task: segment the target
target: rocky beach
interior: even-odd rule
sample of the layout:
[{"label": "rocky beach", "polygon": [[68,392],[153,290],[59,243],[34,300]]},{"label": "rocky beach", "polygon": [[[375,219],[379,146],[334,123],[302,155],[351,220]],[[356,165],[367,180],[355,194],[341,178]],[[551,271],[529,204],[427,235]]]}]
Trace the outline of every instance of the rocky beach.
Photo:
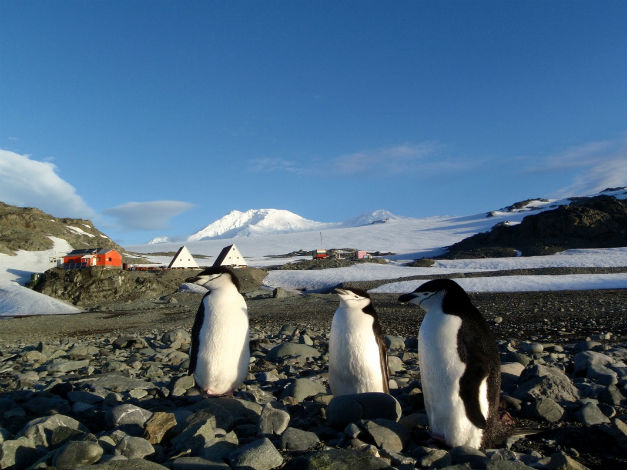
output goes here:
[{"label": "rocky beach", "polygon": [[372,296],[387,338],[392,395],[370,394],[333,398],[327,384],[327,342],[331,319],[338,302],[334,294],[297,295],[279,290],[272,292],[255,290],[246,293],[251,325],[251,362],[247,381],[231,398],[201,398],[187,372],[191,325],[201,295],[178,292],[153,301],[127,302],[103,307],[89,313],[12,318],[0,321],[0,467],[4,469],[39,468],[253,469],[428,468],[519,469],[624,468],[627,463],[627,292],[619,290],[500,294],[473,294],[472,300],[484,314],[496,334],[502,363],[502,409],[511,419],[501,442],[488,449],[446,448],[430,442],[420,383],[416,336],[423,313],[418,307],[399,305],[393,295]]}]

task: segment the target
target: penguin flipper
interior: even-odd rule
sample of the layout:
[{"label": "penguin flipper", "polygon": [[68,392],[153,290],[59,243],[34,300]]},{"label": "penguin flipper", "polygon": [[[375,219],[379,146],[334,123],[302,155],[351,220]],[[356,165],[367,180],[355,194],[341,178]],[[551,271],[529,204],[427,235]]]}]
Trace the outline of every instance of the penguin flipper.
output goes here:
[{"label": "penguin flipper", "polygon": [[379,322],[375,319],[373,325],[373,329],[379,350],[380,368],[381,366],[382,374],[383,390],[385,393],[389,393],[389,374],[387,354],[387,349],[385,344],[383,332]]},{"label": "penguin flipper", "polygon": [[[197,358],[199,350],[199,344],[200,340],[199,337],[203,322],[204,318],[204,297],[203,297],[196,314],[194,322],[192,329],[191,339],[190,356],[190,360],[188,372],[188,375],[192,375],[195,370],[197,362]],[[205,296],[210,294],[208,292]]]},{"label": "penguin flipper", "polygon": [[480,347],[481,343],[472,331],[462,328],[459,333],[458,342],[458,352],[461,360],[465,363],[466,367],[464,372],[459,381],[460,390],[459,393],[464,405],[468,419],[478,428],[485,429],[487,425],[487,417],[482,413],[479,394],[481,384],[489,375],[488,357]]},{"label": "penguin flipper", "polygon": [[[467,364],[466,369],[460,380],[460,397],[462,398],[468,419],[478,428],[485,429],[487,425],[487,421],[481,410],[480,399],[479,394],[481,382],[488,376],[488,371],[487,367],[482,367],[480,363],[475,365]],[[472,361],[480,360],[476,358]]]}]

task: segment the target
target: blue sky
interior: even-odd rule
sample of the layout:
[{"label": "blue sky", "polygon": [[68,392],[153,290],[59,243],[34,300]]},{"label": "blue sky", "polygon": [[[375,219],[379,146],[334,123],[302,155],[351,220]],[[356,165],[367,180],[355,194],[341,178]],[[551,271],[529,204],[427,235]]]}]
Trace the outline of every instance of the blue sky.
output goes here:
[{"label": "blue sky", "polygon": [[529,197],[563,197],[627,184],[626,1],[508,1],[316,2],[294,1],[235,2],[201,1],[4,1],[0,2],[0,200],[17,205],[36,206],[57,216],[86,217],[121,244],[142,243],[158,235],[187,236],[234,209],[281,208],[318,221],[341,221],[381,207],[403,216],[464,215],[494,209]]}]

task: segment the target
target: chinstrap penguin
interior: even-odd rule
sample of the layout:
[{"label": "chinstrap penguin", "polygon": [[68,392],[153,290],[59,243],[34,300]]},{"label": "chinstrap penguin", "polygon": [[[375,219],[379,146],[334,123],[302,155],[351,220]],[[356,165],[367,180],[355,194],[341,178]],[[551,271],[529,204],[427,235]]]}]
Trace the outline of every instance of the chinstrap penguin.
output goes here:
[{"label": "chinstrap penguin", "polygon": [[198,309],[192,329],[192,341],[190,349],[190,359],[189,374],[193,374],[197,386],[208,396],[232,395],[234,389],[241,385],[247,375],[250,355],[249,344],[249,326],[247,305],[239,290],[238,280],[230,269],[222,267],[212,267],[202,272],[190,281],[206,287],[209,291],[203,298]]},{"label": "chinstrap penguin", "polygon": [[427,311],[420,327],[418,340],[421,380],[426,410],[433,437],[452,447],[466,445],[475,448],[484,447],[494,440],[497,427],[500,386],[500,362],[495,340],[486,322],[479,311],[474,307],[465,291],[454,281],[447,279],[439,279],[424,283],[413,292],[399,297],[399,302],[409,302],[420,306]]},{"label": "chinstrap penguin", "polygon": [[389,393],[387,355],[383,333],[369,295],[365,292],[357,289],[335,289],[340,298],[340,304],[333,316],[329,340],[329,384],[333,395],[340,395],[370,392],[380,392]]}]

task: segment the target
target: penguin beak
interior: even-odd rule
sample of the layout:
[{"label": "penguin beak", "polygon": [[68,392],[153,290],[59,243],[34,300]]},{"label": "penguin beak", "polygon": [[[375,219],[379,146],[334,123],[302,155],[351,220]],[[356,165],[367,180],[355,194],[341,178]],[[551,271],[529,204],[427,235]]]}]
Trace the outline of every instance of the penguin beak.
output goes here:
[{"label": "penguin beak", "polygon": [[405,294],[401,295],[398,299],[398,302],[403,303],[409,303],[409,302],[419,296],[413,293],[407,293],[409,294]]}]

